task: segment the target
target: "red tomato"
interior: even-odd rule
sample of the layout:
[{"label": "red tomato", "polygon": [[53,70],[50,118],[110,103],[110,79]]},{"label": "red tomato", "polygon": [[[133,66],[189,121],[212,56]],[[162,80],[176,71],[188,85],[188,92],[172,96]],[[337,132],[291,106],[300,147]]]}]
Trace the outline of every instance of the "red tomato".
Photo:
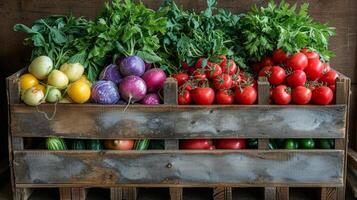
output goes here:
[{"label": "red tomato", "polygon": [[257,98],[257,89],[252,86],[248,86],[243,88],[242,89],[238,87],[235,90],[235,100],[238,104],[249,105],[253,104],[256,102]]},{"label": "red tomato", "polygon": [[200,87],[195,89],[191,91],[193,92],[191,93],[193,101],[198,105],[209,105],[213,104],[215,98],[215,94],[213,89],[208,87]]},{"label": "red tomato", "polygon": [[207,149],[210,150],[215,150],[217,148],[213,145],[212,145]]},{"label": "red tomato", "polygon": [[312,93],[312,101],[314,104],[321,105],[327,105],[331,103],[333,99],[333,92],[329,87],[325,86],[321,86],[316,88],[315,89]]},{"label": "red tomato", "polygon": [[208,67],[206,69],[205,73],[207,78],[212,79],[216,78],[217,77],[223,73],[222,70],[222,68],[217,64],[210,64],[212,65],[208,65]]},{"label": "red tomato", "polygon": [[320,61],[320,56],[317,52],[311,51],[313,52],[308,51],[310,52],[303,53],[307,56],[309,62],[314,60],[317,61],[317,60]]},{"label": "red tomato", "polygon": [[298,86],[303,86],[306,82],[307,78],[305,72],[301,70],[297,70],[293,71],[287,78],[287,82],[290,87],[294,88]]},{"label": "red tomato", "polygon": [[189,139],[185,140],[181,140],[180,143],[180,149],[198,150],[210,149],[212,145],[211,146],[211,141],[207,139]]},{"label": "red tomato", "polygon": [[208,59],[206,58],[200,58],[200,60],[199,58],[195,64],[195,68],[197,69],[202,68],[202,69],[206,68],[206,66],[209,66],[211,64],[213,64],[208,61],[207,60],[207,64],[204,66],[202,66],[203,64],[203,60],[207,59],[206,60]]},{"label": "red tomato", "polygon": [[260,71],[258,75],[259,77],[264,76],[266,76],[269,72],[271,70],[272,66],[267,66],[263,67]]},{"label": "red tomato", "polygon": [[187,73],[177,73],[179,74],[174,74],[173,77],[174,78],[177,80],[178,84],[178,86],[180,86],[187,82],[189,79],[189,77]]},{"label": "red tomato", "polygon": [[298,86],[292,90],[292,100],[295,104],[304,105],[309,103],[311,99],[312,94],[311,90],[303,86]]},{"label": "red tomato", "polygon": [[179,91],[178,98],[178,104],[181,105],[187,105],[191,104],[191,94],[188,90],[184,90],[180,92]]},{"label": "red tomato", "polygon": [[221,55],[220,57],[219,55],[219,59],[222,61],[219,63],[218,63],[223,69],[227,64],[227,57],[225,55]]},{"label": "red tomato", "polygon": [[215,147],[218,149],[245,149],[246,147],[246,140],[244,139],[219,139],[214,141]]},{"label": "red tomato", "polygon": [[286,61],[288,57],[287,54],[283,51],[285,50],[279,49],[278,49],[274,51],[273,54],[273,61],[274,59],[275,63],[280,63],[278,64],[282,63],[286,62]]},{"label": "red tomato", "polygon": [[303,50],[302,48],[300,52],[305,53],[309,52],[310,50],[307,48],[303,48]]},{"label": "red tomato", "polygon": [[228,64],[229,62],[229,64],[223,67],[222,68],[223,73],[225,73],[231,75],[236,74],[238,69],[236,63],[235,64],[234,60],[229,60]]},{"label": "red tomato", "polygon": [[324,63],[322,64],[324,67],[323,73],[327,73],[328,72],[332,69],[331,68],[329,64],[330,63]]},{"label": "red tomato", "polygon": [[261,61],[260,65],[261,63],[261,67],[269,66],[273,66],[274,64],[274,62],[272,58],[270,57],[266,57]]},{"label": "red tomato", "polygon": [[187,70],[187,69],[191,68],[190,67],[187,62],[183,61],[182,63],[181,61],[182,68]]},{"label": "red tomato", "polygon": [[291,95],[290,90],[287,86],[283,85],[280,85],[275,88],[274,87],[273,94],[273,99],[276,104],[281,105],[286,105],[290,103],[292,98]]},{"label": "red tomato", "polygon": [[230,75],[226,74],[222,74],[213,79],[213,84],[214,88],[218,90],[223,89],[230,89],[232,86],[232,79]]},{"label": "red tomato", "polygon": [[338,76],[337,72],[335,70],[331,70],[329,71],[322,76],[320,80],[321,81],[325,83],[327,83],[327,85],[335,85],[336,80]]},{"label": "red tomato", "polygon": [[202,69],[198,69],[194,71],[193,74],[192,73],[194,79],[197,80],[203,80],[207,78],[205,72],[204,74],[204,70]]},{"label": "red tomato", "polygon": [[216,92],[216,103],[222,105],[229,105],[234,103],[234,96],[232,91],[230,90],[220,90]]},{"label": "red tomato", "polygon": [[286,78],[286,74],[285,70],[281,67],[277,66],[274,66],[269,70],[268,75],[268,80],[270,84],[274,85],[278,85],[284,82],[285,78]]},{"label": "red tomato", "polygon": [[291,56],[287,61],[287,66],[292,69],[295,70],[303,70],[307,67],[308,63],[308,59],[304,53],[299,52]]},{"label": "red tomato", "polygon": [[232,77],[232,87],[235,87],[239,85],[242,81],[242,79],[240,75],[238,74],[233,74]]},{"label": "red tomato", "polygon": [[250,66],[255,74],[258,74],[261,69],[261,64],[259,63],[252,63],[254,64],[250,64],[252,65]]},{"label": "red tomato", "polygon": [[323,74],[324,66],[323,66],[321,61],[319,60],[310,60],[307,67],[306,67],[304,71],[305,71],[306,75],[309,80],[313,80],[314,81],[319,79]]},{"label": "red tomato", "polygon": [[125,140],[119,139],[121,140],[105,140],[104,142],[104,146],[107,148],[105,149],[116,150],[132,150],[134,146],[134,140]]},{"label": "red tomato", "polygon": [[332,85],[327,86],[333,91],[334,95],[336,90],[336,85],[334,84]]}]

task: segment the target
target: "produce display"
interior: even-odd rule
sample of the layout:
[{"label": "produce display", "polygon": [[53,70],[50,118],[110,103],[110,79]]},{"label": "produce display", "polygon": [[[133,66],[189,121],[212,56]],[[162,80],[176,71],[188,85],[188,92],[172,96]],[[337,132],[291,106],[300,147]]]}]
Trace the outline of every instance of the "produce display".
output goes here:
[{"label": "produce display", "polygon": [[[335,34],[335,29],[314,21],[308,14],[308,5],[303,3],[299,9],[282,1],[278,5],[272,1],[265,7],[260,8],[254,7],[245,14],[236,14],[224,9],[216,9],[217,0],[207,0],[207,8],[200,12],[181,8],[172,0],[164,1],[158,10],[149,9],[142,3],[135,3],[130,0],[114,0],[105,5],[103,11],[93,21],[84,17],[62,16],[52,16],[34,21],[31,27],[21,24],[15,25],[14,30],[28,33],[25,44],[32,47],[31,63],[27,72],[20,77],[21,98],[24,103],[30,106],[37,106],[43,103],[68,103],[127,104],[138,103],[148,105],[163,104],[162,93],[163,86],[167,77],[176,78],[178,85],[178,105],[210,105],[214,104],[227,105],[233,104],[250,105],[257,103],[258,95],[257,82],[260,77],[265,77],[270,84],[271,104],[283,105],[292,104],[302,105],[307,104],[326,105],[334,103],[335,95],[335,82],[339,74],[329,66],[329,60],[334,54],[328,50],[329,37]],[[180,149],[241,149],[257,147],[257,140],[235,139],[197,140],[181,140]],[[148,149],[151,144],[148,139],[134,141],[130,140],[83,141],[79,140],[71,143],[72,149],[83,149],[100,150],[104,148],[115,150]],[[272,139],[271,148],[306,149],[333,147],[328,140],[306,140],[285,140],[278,143]],[[46,143],[49,149],[67,149],[64,141],[59,138],[49,138]]]},{"label": "produce display", "polygon": [[273,150],[276,149],[334,149],[334,140],[332,139],[272,139],[269,144],[269,148]]}]

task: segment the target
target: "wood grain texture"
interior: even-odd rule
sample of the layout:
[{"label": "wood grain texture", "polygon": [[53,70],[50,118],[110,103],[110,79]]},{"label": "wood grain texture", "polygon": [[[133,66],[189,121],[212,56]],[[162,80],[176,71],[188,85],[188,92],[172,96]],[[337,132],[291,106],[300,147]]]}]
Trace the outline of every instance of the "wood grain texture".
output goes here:
[{"label": "wood grain texture", "polygon": [[337,196],[337,188],[322,188],[321,191],[321,200],[342,200],[344,199],[339,199]]},{"label": "wood grain texture", "polygon": [[15,169],[17,187],[33,185],[34,186],[48,184],[47,187],[51,187],[51,184],[58,184],[57,188],[66,186],[61,184],[70,184],[76,187],[84,187],[89,185],[112,186],[146,186],[151,187],[160,185],[169,187],[174,186],[188,187],[193,186],[219,187],[226,186],[253,186],[257,187],[264,186],[319,186],[333,187],[341,186],[343,175],[343,151],[338,150],[292,151],[262,151],[246,150],[244,151],[217,151],[213,152],[207,151],[157,151],[131,152],[109,151],[94,152],[88,151],[68,151],[64,152],[40,151],[15,151],[14,171]]},{"label": "wood grain texture", "polygon": [[71,188],[59,188],[60,200],[71,200],[72,196],[71,198]]},{"label": "wood grain texture", "polygon": [[[345,134],[345,118],[346,106],[342,105],[318,106],[297,106],[293,105],[285,106],[262,106],[258,105],[250,106],[241,106],[237,105],[229,106],[180,106],[162,105],[158,106],[136,105],[131,106],[126,112],[123,111],[125,106],[118,105],[114,106],[106,106],[91,104],[78,105],[70,104],[57,104],[57,113],[52,121],[47,120],[42,113],[37,112],[35,108],[21,104],[11,105],[11,129],[13,136],[30,137],[45,137],[52,135],[75,138],[109,138],[113,139],[122,138],[159,138],[172,139],[195,138],[230,138],[234,137],[271,138],[343,138]],[[45,104],[38,107],[44,112],[52,112],[55,105]],[[252,121],[257,122],[252,126]]]}]

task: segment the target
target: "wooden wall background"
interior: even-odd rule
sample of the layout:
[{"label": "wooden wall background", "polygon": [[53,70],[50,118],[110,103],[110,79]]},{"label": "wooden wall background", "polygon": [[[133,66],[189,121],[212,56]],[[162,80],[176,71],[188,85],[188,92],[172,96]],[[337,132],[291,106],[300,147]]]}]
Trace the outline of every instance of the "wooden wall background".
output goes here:
[{"label": "wooden wall background", "polygon": [[[0,150],[2,156],[6,155],[7,131],[7,111],[5,91],[5,83],[4,78],[25,66],[28,62],[30,50],[21,44],[26,34],[13,32],[12,28],[15,23],[23,23],[30,25],[33,20],[53,14],[72,14],[78,16],[82,15],[91,18],[99,12],[103,4],[104,0],[0,0],[0,76],[1,80],[0,89],[0,102],[1,108],[0,113]],[[353,88],[351,112],[350,144],[355,145],[356,122],[357,104],[357,65],[357,0],[287,0],[291,3],[310,2],[310,13],[315,19],[333,26],[337,28],[337,35],[331,40],[330,47],[336,54],[331,63],[332,67],[352,78]],[[218,0],[218,6],[226,8],[238,13],[247,11],[253,4],[266,5],[267,0]],[[186,8],[202,9],[205,5],[205,0],[175,0]],[[161,0],[144,0],[145,4],[153,8],[157,8],[160,4]]]}]

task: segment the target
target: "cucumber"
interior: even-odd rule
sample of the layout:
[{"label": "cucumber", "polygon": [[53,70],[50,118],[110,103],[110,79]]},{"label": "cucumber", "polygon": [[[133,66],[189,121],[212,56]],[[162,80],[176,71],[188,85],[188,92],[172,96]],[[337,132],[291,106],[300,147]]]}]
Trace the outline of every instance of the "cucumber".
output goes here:
[{"label": "cucumber", "polygon": [[67,147],[65,142],[64,139],[56,137],[49,137],[51,138],[47,138],[46,143],[47,148],[50,150],[67,150]]},{"label": "cucumber", "polygon": [[148,139],[145,139],[141,140],[136,140],[134,145],[134,149],[137,150],[147,150],[149,146],[150,142],[150,140]]},{"label": "cucumber", "polygon": [[87,149],[90,150],[103,150],[104,148],[102,142],[99,140],[90,140],[86,142]]},{"label": "cucumber", "polygon": [[70,149],[77,150],[85,150],[86,148],[85,141],[83,140],[74,140],[72,143],[72,148]]}]

